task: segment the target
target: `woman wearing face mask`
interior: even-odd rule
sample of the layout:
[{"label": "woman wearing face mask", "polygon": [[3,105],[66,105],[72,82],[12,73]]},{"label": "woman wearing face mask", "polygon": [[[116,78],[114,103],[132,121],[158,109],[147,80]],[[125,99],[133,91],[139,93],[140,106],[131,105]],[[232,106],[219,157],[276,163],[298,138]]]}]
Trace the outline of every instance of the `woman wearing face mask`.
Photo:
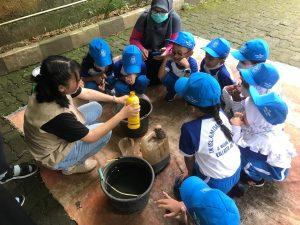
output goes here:
[{"label": "woman wearing face mask", "polygon": [[[111,136],[111,130],[118,125],[120,121],[131,116],[135,116],[139,110],[127,105],[120,112],[104,123],[99,123],[98,120],[102,113],[102,106],[96,101],[123,103],[128,96],[118,97],[112,96],[93,90],[79,87],[80,75],[80,65],[75,61],[62,56],[50,56],[42,62],[40,73],[36,78],[37,84],[35,88],[34,93],[30,96],[24,118],[24,129],[25,139],[35,160],[51,170],[62,170],[63,174],[68,175],[75,173],[82,173],[89,172],[97,166],[97,160],[88,158],[95,154],[108,143]],[[77,108],[73,104],[72,98],[78,98],[84,100],[89,100],[90,102]]]},{"label": "woman wearing face mask", "polygon": [[130,38],[130,43],[135,45],[139,47],[143,54],[143,58],[146,62],[147,70],[147,76],[150,80],[151,85],[159,84],[160,82],[157,75],[163,58],[171,51],[172,47],[172,43],[166,41],[169,39],[174,40],[177,36],[180,30],[181,22],[179,15],[172,9],[173,0],[153,0],[151,4],[151,8],[143,13],[138,19],[135,25]]}]

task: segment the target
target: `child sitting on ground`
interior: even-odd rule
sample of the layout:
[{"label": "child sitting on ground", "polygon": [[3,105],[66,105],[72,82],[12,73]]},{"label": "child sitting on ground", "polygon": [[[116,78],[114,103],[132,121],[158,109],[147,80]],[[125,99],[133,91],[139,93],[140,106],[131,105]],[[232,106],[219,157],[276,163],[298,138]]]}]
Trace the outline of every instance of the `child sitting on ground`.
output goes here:
[{"label": "child sitting on ground", "polygon": [[193,57],[192,59],[193,50],[195,46],[195,42],[194,37],[191,33],[187,32],[179,32],[178,37],[174,40],[170,40],[170,42],[174,43],[171,55],[167,55],[164,58],[159,70],[158,75],[159,78],[167,89],[167,93],[165,97],[166,101],[170,102],[174,100],[176,93],[174,89],[175,83],[177,79],[183,76],[188,76],[192,73],[198,72],[198,67],[197,62]]},{"label": "child sitting on ground", "polygon": [[239,69],[239,73],[242,81],[241,85],[237,86],[228,86],[223,89],[223,100],[225,104],[224,110],[228,117],[231,118],[235,112],[242,112],[244,111],[242,102],[245,98],[249,96],[249,92],[248,91],[249,85],[253,85],[257,90],[261,94],[265,94],[270,92],[274,85],[278,82],[279,78],[279,74],[276,68],[272,64],[266,63],[260,63],[255,66],[248,69]]},{"label": "child sitting on ground", "polygon": [[225,115],[220,110],[220,105],[221,89],[216,79],[206,73],[197,72],[191,75],[190,78],[182,77],[178,79],[175,85],[175,89],[178,94],[183,97],[190,106],[190,114],[196,119],[183,124],[181,128],[181,132],[179,144],[179,148],[184,156],[187,172],[182,177],[196,175],[205,181],[211,188],[215,188],[227,193],[231,190],[234,185],[238,182],[240,175],[240,152],[237,146],[233,143],[230,129],[231,127],[229,122]]},{"label": "child sitting on ground", "polygon": [[202,61],[200,65],[200,72],[204,72],[210,74],[217,79],[222,89],[226,86],[234,84],[232,76],[230,69],[225,66],[225,61],[230,51],[230,44],[226,39],[222,38],[215,38],[207,44],[208,45],[202,49],[207,53],[205,53],[205,57]]},{"label": "child sitting on ground", "polygon": [[219,190],[215,189],[211,189],[207,184],[197,177],[195,175],[184,180],[180,187],[180,196],[182,200],[181,202],[175,200],[170,197],[167,193],[163,192],[166,198],[156,201],[158,207],[166,210],[165,218],[176,218],[179,216],[184,222],[184,224],[205,225],[240,225],[240,217],[238,209],[234,201],[229,197]]},{"label": "child sitting on ground", "polygon": [[283,124],[288,113],[288,108],[285,102],[274,92],[262,95],[259,94],[255,87],[250,86],[249,90],[251,97],[248,97],[245,101],[245,113],[236,113],[234,117],[230,120],[233,127],[233,139],[238,145],[241,151],[242,165],[241,182],[253,186],[264,186],[264,180],[283,181],[287,177],[289,169],[291,166],[291,160],[296,154],[294,149],[283,129]]},{"label": "child sitting on ground", "polygon": [[117,96],[127,95],[131,91],[135,91],[139,95],[144,95],[149,84],[149,80],[146,76],[146,66],[142,59],[142,54],[138,47],[134,45],[129,45],[124,48],[122,55],[122,59],[114,63],[114,80],[111,84],[114,86],[115,90]]},{"label": "child sitting on ground", "polygon": [[109,45],[104,39],[98,38],[94,38],[89,45],[89,52],[83,60],[81,66],[81,79],[83,80],[85,88],[87,88],[104,92],[106,89],[107,93],[111,88],[107,83],[113,76],[113,65],[112,56]]}]

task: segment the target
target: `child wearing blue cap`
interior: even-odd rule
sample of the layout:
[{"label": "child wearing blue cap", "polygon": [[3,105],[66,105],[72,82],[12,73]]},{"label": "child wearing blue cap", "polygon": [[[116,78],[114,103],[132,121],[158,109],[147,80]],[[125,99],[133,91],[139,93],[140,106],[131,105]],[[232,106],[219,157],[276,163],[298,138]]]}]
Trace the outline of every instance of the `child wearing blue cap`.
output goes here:
[{"label": "child wearing blue cap", "polygon": [[234,86],[224,87],[222,97],[225,103],[225,108],[224,110],[230,118],[235,112],[240,112],[244,111],[243,107],[242,102],[245,98],[249,96],[249,90],[248,92],[249,85],[254,86],[257,91],[261,94],[265,94],[271,92],[274,86],[278,81],[280,77],[278,72],[276,68],[272,64],[266,63],[260,63],[248,69],[239,69],[239,73],[241,78],[241,86]]},{"label": "child wearing blue cap", "polygon": [[253,186],[263,186],[265,180],[272,181],[283,181],[287,177],[289,169],[291,166],[291,161],[295,154],[295,150],[284,131],[283,126],[288,113],[288,108],[285,102],[281,99],[279,95],[274,92],[261,95],[254,86],[250,86],[249,89],[250,95],[245,101],[245,113],[236,113],[234,117],[231,120],[233,132],[233,139],[240,149],[242,161],[242,166],[241,181],[246,184]]},{"label": "child wearing blue cap", "polygon": [[169,40],[173,43],[173,47],[171,55],[166,55],[164,58],[159,70],[158,75],[163,84],[167,89],[167,93],[165,97],[166,101],[170,102],[174,100],[176,93],[174,89],[175,83],[177,79],[183,76],[188,76],[192,73],[198,72],[198,67],[197,62],[192,56],[195,45],[195,41],[194,37],[191,33],[187,32],[180,32],[175,40]]},{"label": "child wearing blue cap", "polygon": [[135,91],[139,95],[145,94],[145,93],[150,81],[146,76],[146,66],[142,59],[142,54],[138,47],[134,45],[129,45],[124,48],[122,55],[122,59],[114,63],[114,80],[113,84],[115,89],[116,95],[119,96],[129,94],[130,91]]},{"label": "child wearing blue cap", "polygon": [[183,97],[190,106],[191,111],[190,115],[194,116],[196,119],[183,124],[181,128],[181,132],[179,144],[179,148],[184,157],[187,170],[183,177],[195,175],[204,180],[211,188],[215,188],[227,193],[231,190],[234,185],[238,182],[240,175],[240,152],[238,148],[232,141],[231,126],[227,118],[220,110],[220,101],[221,89],[216,79],[206,73],[197,72],[193,74],[188,78],[184,77],[179,78],[175,85],[175,89],[178,94]]},{"label": "child wearing blue cap", "polygon": [[239,61],[238,65],[237,66],[238,69],[247,69],[256,65],[256,64],[266,62],[266,61],[269,57],[270,52],[268,44],[265,40],[261,39],[251,39],[242,45],[238,50],[231,53],[233,57]]},{"label": "child wearing blue cap", "polygon": [[216,189],[212,189],[204,182],[196,176],[191,176],[183,181],[180,187],[180,196],[182,200],[181,202],[175,200],[170,197],[167,193],[163,192],[166,198],[157,201],[158,207],[167,210],[167,213],[163,216],[166,218],[174,218],[180,215],[185,224],[206,225],[240,225],[240,217],[238,209],[234,201],[229,197],[221,191]]},{"label": "child wearing blue cap", "polygon": [[111,88],[105,85],[110,80],[113,75],[113,65],[112,54],[108,43],[104,39],[98,38],[94,38],[89,45],[89,51],[86,56],[83,60],[81,66],[81,78],[85,84],[85,88],[102,91],[107,91]]},{"label": "child wearing blue cap", "polygon": [[200,65],[200,72],[204,72],[210,74],[215,78],[216,78],[220,85],[222,90],[225,86],[231,85],[234,83],[230,71],[230,69],[225,66],[225,61],[229,54],[230,50],[230,44],[226,39],[222,38],[215,38],[208,43],[206,47],[202,48],[205,52],[205,57],[202,61]]}]

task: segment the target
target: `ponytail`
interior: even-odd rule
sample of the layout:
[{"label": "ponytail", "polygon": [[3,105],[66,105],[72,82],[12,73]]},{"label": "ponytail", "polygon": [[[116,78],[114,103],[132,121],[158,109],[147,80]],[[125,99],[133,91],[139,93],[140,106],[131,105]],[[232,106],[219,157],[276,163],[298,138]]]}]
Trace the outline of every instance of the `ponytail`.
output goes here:
[{"label": "ponytail", "polygon": [[213,117],[218,125],[219,125],[222,131],[228,140],[230,141],[234,140],[232,138],[232,133],[223,123],[222,119],[220,117],[219,113],[220,109],[220,105],[214,105],[216,106],[204,107],[197,107],[200,111],[209,115],[213,116]]},{"label": "ponytail", "polygon": [[223,123],[222,119],[221,119],[219,114],[220,106],[215,106],[213,107],[213,111],[212,113],[215,120],[220,127],[222,131],[228,140],[230,141],[234,140],[232,138],[232,133]]}]

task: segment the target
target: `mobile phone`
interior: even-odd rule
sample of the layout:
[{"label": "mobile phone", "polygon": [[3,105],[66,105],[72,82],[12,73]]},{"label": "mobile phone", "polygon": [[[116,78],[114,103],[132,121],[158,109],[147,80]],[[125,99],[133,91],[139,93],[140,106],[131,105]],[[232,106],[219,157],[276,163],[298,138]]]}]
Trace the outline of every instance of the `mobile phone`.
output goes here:
[{"label": "mobile phone", "polygon": [[152,57],[159,56],[163,53],[159,51],[152,51],[151,53]]}]

